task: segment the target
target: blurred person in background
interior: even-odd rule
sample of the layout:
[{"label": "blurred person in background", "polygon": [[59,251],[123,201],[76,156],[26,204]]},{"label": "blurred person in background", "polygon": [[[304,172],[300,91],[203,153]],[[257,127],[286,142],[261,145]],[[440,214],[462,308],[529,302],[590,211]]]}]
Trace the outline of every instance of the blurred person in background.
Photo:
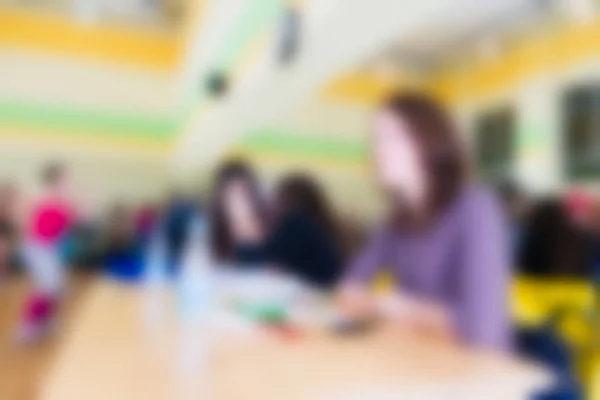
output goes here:
[{"label": "blurred person in background", "polygon": [[69,192],[69,177],[67,169],[61,164],[51,163],[42,169],[41,178],[44,191],[40,198],[35,201],[30,211],[30,217],[28,222],[26,242],[24,248],[24,255],[26,267],[33,284],[33,292],[26,302],[22,322],[18,332],[18,339],[27,342],[35,340],[43,336],[54,323],[58,304],[64,288],[65,280],[64,263],[61,254],[61,242],[73,225],[77,215],[76,208]]},{"label": "blurred person in background", "polygon": [[18,243],[19,230],[18,227],[18,219],[16,207],[17,197],[17,192],[13,185],[6,183],[0,186],[0,281],[1,283],[9,272],[9,269],[15,265],[17,261]]},{"label": "blurred person in background", "polygon": [[[470,181],[467,165],[466,149],[450,117],[444,108],[424,94],[401,94],[392,97],[381,106],[376,116],[371,142],[377,178],[388,196],[391,212],[376,231],[362,252],[350,266],[339,294],[340,311],[349,318],[358,318],[380,312],[418,331],[476,347],[506,350],[511,346],[511,325],[508,310],[508,288],[511,266],[507,227],[499,202],[489,190]],[[385,268],[390,269],[400,286],[385,311],[377,309],[378,305],[368,291],[369,283]]]},{"label": "blurred person in background", "polygon": [[216,262],[241,266],[245,263],[240,263],[235,250],[239,243],[246,237],[262,237],[267,224],[264,201],[261,197],[258,182],[250,166],[240,161],[231,161],[222,165],[217,172],[213,185],[208,219],[210,223],[210,243],[211,255]]},{"label": "blurred person in background", "polygon": [[103,235],[104,244],[102,253],[103,265],[108,269],[108,273],[112,276],[127,280],[139,278],[142,272],[141,263],[142,258],[141,245],[136,238],[134,230],[135,229],[132,211],[125,204],[117,204],[112,207],[109,213]]},{"label": "blurred person in background", "polygon": [[[594,260],[593,238],[589,230],[590,224],[582,219],[580,203],[576,201],[577,207],[573,210],[573,204],[558,198],[549,198],[538,201],[532,208],[522,243],[518,266],[520,275],[542,281],[588,279],[592,271]],[[517,337],[517,344],[519,352],[546,364],[556,375],[556,385],[547,393],[542,394],[535,399],[543,400],[562,399],[581,399],[580,386],[577,379],[573,359],[573,351],[557,327],[570,310],[556,308],[545,322],[538,326],[520,328]]]},{"label": "blurred person in background", "polygon": [[235,247],[236,260],[247,263],[265,264],[297,276],[306,282],[321,288],[331,288],[337,283],[343,264],[340,235],[336,219],[322,189],[317,182],[308,175],[300,174],[292,174],[282,179],[278,185],[275,196],[273,222],[269,229],[250,229],[242,231]]},{"label": "blurred person in background", "polygon": [[[590,219],[590,226],[592,245],[592,271],[593,275],[597,288],[600,288],[600,200],[596,200],[593,206]],[[599,303],[600,301],[600,296],[597,296]]]},{"label": "blurred person in background", "polygon": [[163,234],[167,248],[167,256],[169,267],[173,270],[179,270],[181,259],[186,245],[191,221],[196,216],[199,211],[193,201],[185,195],[178,193],[173,193],[164,208],[159,223],[159,228]]},{"label": "blurred person in background", "polygon": [[151,237],[152,233],[156,228],[159,216],[157,207],[153,204],[147,203],[140,207],[135,216],[135,234],[139,242],[143,245],[147,244]]},{"label": "blurred person in background", "polygon": [[505,214],[508,218],[509,236],[513,258],[516,259],[520,253],[522,244],[526,221],[528,216],[529,206],[529,199],[520,186],[514,181],[509,180],[501,183],[497,188],[498,193],[503,206]]},{"label": "blurred person in background", "polygon": [[578,219],[571,216],[567,206],[561,199],[543,199],[536,203],[532,208],[522,243],[518,264],[520,273],[526,276],[541,278],[586,278],[590,276],[592,269],[593,258],[592,238],[589,231],[580,224]]}]

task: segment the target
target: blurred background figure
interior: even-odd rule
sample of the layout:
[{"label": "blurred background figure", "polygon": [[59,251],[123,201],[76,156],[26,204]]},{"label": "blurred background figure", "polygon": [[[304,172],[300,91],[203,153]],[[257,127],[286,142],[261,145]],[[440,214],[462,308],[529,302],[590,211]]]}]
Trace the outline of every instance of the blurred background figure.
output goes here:
[{"label": "blurred background figure", "polygon": [[[594,276],[596,282],[599,287],[600,285],[600,200],[596,198],[596,200],[591,213],[591,220],[590,225],[592,245],[592,272]],[[600,295],[599,298],[600,301]]]},{"label": "blurred background figure", "polygon": [[17,264],[18,258],[19,221],[17,211],[18,195],[15,186],[5,183],[0,186],[0,282],[4,281],[9,273],[11,268]]},{"label": "blurred background figure", "polygon": [[65,266],[61,249],[62,240],[73,226],[77,217],[76,206],[73,201],[69,186],[70,175],[64,164],[53,163],[48,165],[41,171],[40,178],[43,189],[41,197],[34,202],[29,212],[29,219],[27,227],[27,238],[23,248],[26,267],[33,284],[33,292],[24,307],[23,320],[18,332],[18,339],[26,342],[35,341],[51,329],[56,317],[58,305],[65,286]]},{"label": "blurred background figure", "polygon": [[158,213],[159,211],[155,205],[151,203],[148,203],[141,206],[137,211],[135,218],[135,234],[141,244],[147,244],[153,232],[156,228],[159,216]]},{"label": "blurred background figure", "polygon": [[530,201],[527,195],[515,182],[510,181],[506,181],[497,186],[497,190],[504,209],[504,212],[507,218],[511,247],[511,252],[513,260],[517,260],[520,253],[525,229],[525,224],[528,217]]},{"label": "blurred background figure", "polygon": [[235,250],[246,238],[258,238],[262,237],[268,224],[267,213],[265,206],[265,200],[261,197],[259,185],[250,166],[240,161],[233,161],[222,165],[217,171],[212,185],[209,221],[211,230],[210,234],[212,258],[221,263],[230,263],[236,265],[244,264],[242,260],[238,259]]},{"label": "blurred background figure", "polygon": [[[576,218],[570,213],[568,203],[560,199],[539,200],[532,209],[528,219],[522,241],[518,263],[520,276],[531,278],[544,282],[555,280],[563,281],[586,280],[591,279],[594,262],[595,244],[589,231],[582,226],[582,215],[578,213]],[[574,358],[574,350],[567,339],[561,336],[559,327],[563,319],[568,318],[570,313],[579,312],[565,307],[557,307],[552,310],[548,318],[541,326],[525,327],[518,331],[517,346],[522,353],[534,358],[551,367],[557,379],[556,389],[539,398],[546,399],[564,398],[571,399],[578,399],[582,396],[577,376]]]},{"label": "blurred background figure", "polygon": [[186,196],[179,193],[173,193],[167,202],[162,212],[160,223],[158,227],[162,234],[165,240],[167,251],[167,264],[174,270],[178,270],[180,265],[190,229],[190,224],[194,218],[200,216],[199,206]]},{"label": "blurred background figure", "polygon": [[590,278],[593,266],[593,242],[590,232],[579,224],[580,218],[573,218],[568,209],[567,205],[560,199],[548,199],[539,201],[532,209],[526,227],[526,232],[523,238],[519,261],[520,271],[523,275],[541,278],[555,277],[570,278]]},{"label": "blurred background figure", "polygon": [[126,280],[136,280],[141,276],[143,268],[142,251],[142,243],[136,235],[134,222],[134,215],[131,209],[124,204],[116,203],[109,212],[106,218],[106,223],[103,228],[102,263],[110,275]]}]

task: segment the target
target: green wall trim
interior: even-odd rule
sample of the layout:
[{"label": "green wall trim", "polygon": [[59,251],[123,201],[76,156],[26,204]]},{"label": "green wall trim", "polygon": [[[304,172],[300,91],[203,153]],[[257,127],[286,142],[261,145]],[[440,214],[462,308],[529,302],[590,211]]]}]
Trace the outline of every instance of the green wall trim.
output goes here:
[{"label": "green wall trim", "polygon": [[18,126],[23,127],[56,130],[87,135],[117,136],[123,138],[154,139],[163,139],[168,140],[172,139],[177,131],[179,125],[176,120],[170,117],[100,111],[70,108],[64,106],[30,102],[17,102],[0,100],[0,126]]},{"label": "green wall trim", "polygon": [[[206,91],[191,88],[193,95],[182,102],[181,106],[173,114],[157,115],[150,115],[80,108],[72,106],[31,101],[15,101],[11,99],[0,99],[0,127],[11,127],[57,131],[92,137],[114,137],[143,140],[159,140],[172,141],[182,131],[191,114],[206,106],[210,101]],[[232,31],[228,33],[220,50],[215,56],[211,68],[229,73],[236,66],[248,46],[270,28],[274,28],[281,11],[286,4],[286,0],[248,0],[240,20]]]},{"label": "green wall trim", "polygon": [[261,130],[252,132],[239,143],[236,148],[237,151],[254,153],[266,152],[276,155],[325,159],[333,161],[352,162],[365,162],[368,156],[368,150],[366,145],[363,141],[338,138],[324,133],[293,132],[286,130]]}]

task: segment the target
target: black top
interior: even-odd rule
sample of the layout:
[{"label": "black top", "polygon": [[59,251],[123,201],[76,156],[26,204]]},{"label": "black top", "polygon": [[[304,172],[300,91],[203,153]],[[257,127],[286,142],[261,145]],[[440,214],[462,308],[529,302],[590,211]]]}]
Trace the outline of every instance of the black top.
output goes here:
[{"label": "black top", "polygon": [[593,239],[587,231],[574,224],[563,204],[555,200],[547,200],[539,203],[532,212],[524,231],[521,245],[519,250],[518,259],[521,274],[537,277],[589,277],[592,271],[594,259],[594,246]]},{"label": "black top", "polygon": [[334,286],[341,272],[343,262],[341,252],[334,240],[326,231],[317,224],[308,216],[299,212],[291,212],[283,216],[271,234],[263,244],[238,244],[235,249],[235,257],[238,262],[251,264],[264,263],[273,263],[288,272],[298,276],[309,283],[325,288]]}]

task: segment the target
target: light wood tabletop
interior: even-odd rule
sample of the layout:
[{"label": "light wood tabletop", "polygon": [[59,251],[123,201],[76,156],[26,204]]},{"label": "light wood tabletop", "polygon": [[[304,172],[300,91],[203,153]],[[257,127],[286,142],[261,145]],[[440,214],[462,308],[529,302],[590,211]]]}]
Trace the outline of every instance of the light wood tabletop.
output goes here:
[{"label": "light wood tabletop", "polygon": [[297,337],[285,339],[277,335],[237,335],[225,333],[210,337],[196,327],[181,322],[171,295],[163,293],[149,314],[148,297],[142,289],[120,285],[101,280],[95,283],[70,333],[42,387],[40,398],[44,400],[137,400],[206,399],[225,400],[326,399],[524,399],[533,391],[550,383],[546,372],[529,364],[503,356],[469,350],[407,332],[397,327],[386,326],[364,335],[349,337],[338,337],[323,329],[306,329]]}]

